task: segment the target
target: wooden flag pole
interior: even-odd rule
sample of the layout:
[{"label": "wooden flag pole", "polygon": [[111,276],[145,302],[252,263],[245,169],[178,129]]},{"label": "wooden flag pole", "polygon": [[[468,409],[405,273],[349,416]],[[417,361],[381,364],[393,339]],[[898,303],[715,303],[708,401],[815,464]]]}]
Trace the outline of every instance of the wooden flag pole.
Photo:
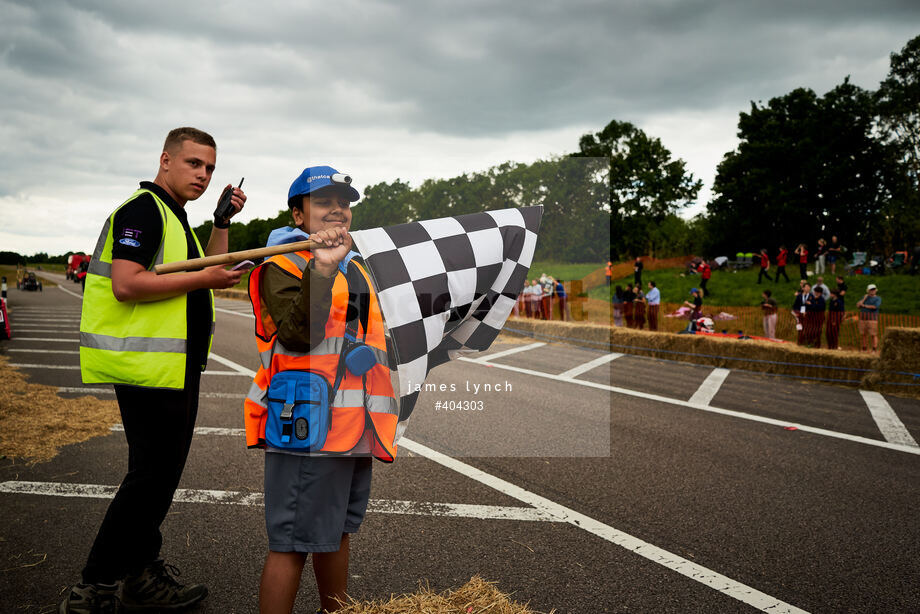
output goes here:
[{"label": "wooden flag pole", "polygon": [[307,250],[324,245],[310,240],[241,251],[157,265],[154,270],[158,274],[163,274],[198,269],[216,265],[237,263],[249,259],[257,259],[292,252]]}]

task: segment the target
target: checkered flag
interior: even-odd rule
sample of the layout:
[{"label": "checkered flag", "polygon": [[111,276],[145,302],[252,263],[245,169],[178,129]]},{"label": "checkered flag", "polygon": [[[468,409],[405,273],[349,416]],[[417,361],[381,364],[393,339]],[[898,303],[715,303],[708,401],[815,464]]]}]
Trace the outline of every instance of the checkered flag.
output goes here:
[{"label": "checkered flag", "polygon": [[543,206],[507,209],[422,221],[350,233],[374,284],[395,352],[399,389],[401,434],[428,373],[432,368],[462,354],[487,349],[501,330],[525,284],[535,249]]}]

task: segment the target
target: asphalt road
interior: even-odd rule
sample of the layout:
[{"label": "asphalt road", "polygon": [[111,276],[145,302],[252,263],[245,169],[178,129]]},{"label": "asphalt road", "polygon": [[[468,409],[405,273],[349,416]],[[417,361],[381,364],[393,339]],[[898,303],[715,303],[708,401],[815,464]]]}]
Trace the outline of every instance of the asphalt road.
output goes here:
[{"label": "asphalt road", "polygon": [[[576,612],[916,612],[920,607],[918,578],[920,475],[920,401],[863,394],[859,391],[564,346],[511,341],[495,344],[483,357],[454,361],[435,370],[427,381],[445,389],[422,394],[394,464],[375,463],[371,509],[352,547],[350,592],[361,599],[414,591],[421,580],[438,590],[459,586],[478,573],[539,611]],[[182,570],[182,579],[207,582],[212,594],[197,612],[256,612],[259,575],[267,546],[261,509],[262,453],[244,449],[241,405],[257,363],[247,302],[219,300],[218,327],[208,372],[203,377],[199,428],[176,502],[164,525],[164,556]],[[53,612],[66,586],[76,580],[111,494],[126,469],[126,448],[121,432],[66,447],[53,461],[31,466],[5,459],[0,468],[0,612]],[[58,386],[62,396],[74,396],[81,385],[78,366],[79,286],[68,284],[36,294],[9,290],[15,339],[0,343],[0,349],[36,383]],[[306,572],[296,611],[312,611],[318,601],[310,572]],[[102,399],[114,399],[109,387],[89,391]]]}]

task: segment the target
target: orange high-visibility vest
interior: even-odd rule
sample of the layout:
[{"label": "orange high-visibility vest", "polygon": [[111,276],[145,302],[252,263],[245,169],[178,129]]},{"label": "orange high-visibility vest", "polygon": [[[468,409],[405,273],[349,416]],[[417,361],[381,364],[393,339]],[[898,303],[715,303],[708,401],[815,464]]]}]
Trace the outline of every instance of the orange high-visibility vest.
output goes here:
[{"label": "orange high-visibility vest", "polygon": [[[345,275],[338,271],[332,289],[332,302],[325,328],[325,338],[309,353],[298,352],[284,347],[277,337],[277,327],[262,303],[260,292],[263,271],[266,264],[273,263],[300,281],[313,253],[302,251],[273,257],[252,271],[249,282],[249,293],[256,322],[255,333],[261,364],[244,404],[244,414],[247,445],[251,447],[265,447],[265,432],[267,412],[267,392],[272,377],[281,371],[306,370],[322,375],[332,385],[335,379],[341,351],[345,341],[348,286]],[[362,378],[347,371],[336,391],[331,410],[331,425],[320,454],[368,452],[380,460],[392,462],[396,455],[395,439],[398,416],[398,407],[389,375],[383,320],[375,293],[371,290],[366,338],[359,323],[358,337],[375,353],[378,362]],[[356,266],[372,288],[366,271],[352,260],[348,266]]]}]

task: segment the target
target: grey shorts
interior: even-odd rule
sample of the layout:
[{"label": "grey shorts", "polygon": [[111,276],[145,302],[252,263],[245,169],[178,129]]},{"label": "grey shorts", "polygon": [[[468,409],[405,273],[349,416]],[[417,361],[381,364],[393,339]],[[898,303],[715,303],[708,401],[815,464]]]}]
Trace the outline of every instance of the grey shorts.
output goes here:
[{"label": "grey shorts", "polygon": [[266,451],[264,485],[266,526],[270,550],[278,552],[334,552],[339,550],[343,533],[356,533],[365,515],[370,492],[373,459],[369,457],[328,457],[302,456]]}]

